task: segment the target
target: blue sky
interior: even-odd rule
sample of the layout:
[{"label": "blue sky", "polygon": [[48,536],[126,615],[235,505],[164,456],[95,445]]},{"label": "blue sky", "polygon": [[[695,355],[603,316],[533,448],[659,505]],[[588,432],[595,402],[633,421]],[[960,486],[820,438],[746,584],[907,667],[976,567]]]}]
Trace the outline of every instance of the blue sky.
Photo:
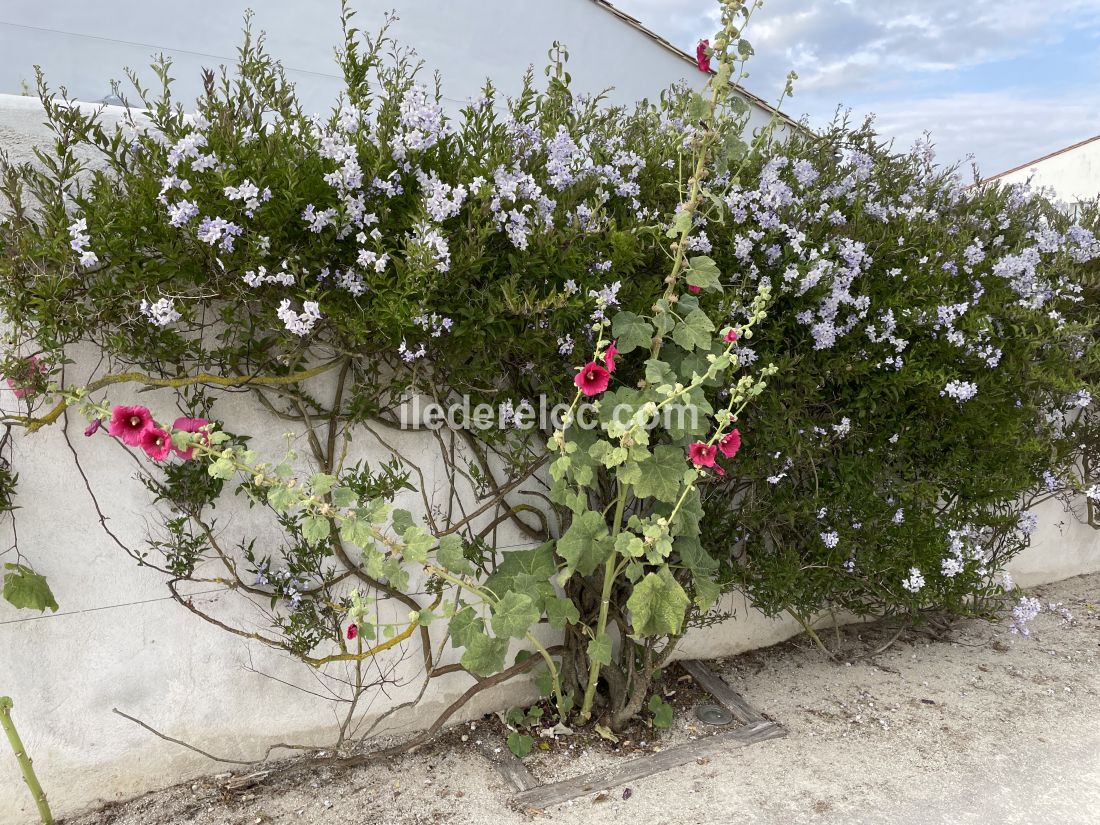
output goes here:
[{"label": "blue sky", "polygon": [[[838,106],[850,108],[856,117],[875,112],[880,132],[906,147],[926,130],[931,132],[943,162],[964,161],[972,155],[985,175],[999,172],[1100,132],[1100,0],[765,0],[763,8],[756,12],[746,34],[757,52],[746,87],[770,99],[780,91],[786,71],[792,68],[800,75],[795,98],[783,106],[789,114],[808,114],[812,125],[828,122]],[[691,50],[700,37],[711,35],[716,26],[716,0],[614,0],[618,6],[685,49]]]}]

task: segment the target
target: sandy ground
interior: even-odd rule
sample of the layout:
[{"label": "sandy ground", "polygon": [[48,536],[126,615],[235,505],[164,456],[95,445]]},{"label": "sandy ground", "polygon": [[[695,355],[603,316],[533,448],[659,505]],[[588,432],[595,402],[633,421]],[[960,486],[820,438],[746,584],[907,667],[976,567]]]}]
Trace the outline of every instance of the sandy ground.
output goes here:
[{"label": "sandy ground", "polygon": [[[890,823],[894,825],[1005,823],[1097,825],[1100,811],[1100,574],[1036,588],[1044,604],[1061,604],[1061,610],[1046,610],[1034,623],[1031,639],[1010,633],[1007,626],[967,620],[938,642],[923,634],[907,634],[876,658],[832,663],[803,638],[713,664],[744,697],[789,731],[788,738],[761,743],[646,778],[604,795],[590,794],[541,815],[564,825],[738,823],[769,825]],[[510,790],[476,746],[495,735],[496,724],[484,721],[477,727],[453,732],[437,746],[386,764],[345,771],[316,770],[232,795],[220,790],[217,778],[182,785],[65,821],[65,825],[313,825],[358,822],[410,825],[445,823],[518,825],[532,818],[509,807]],[[541,780],[616,765],[625,757],[582,746],[567,755],[541,754],[532,767]],[[869,651],[891,635],[891,628],[865,625],[844,631],[841,651]],[[665,744],[704,734],[681,712]],[[678,674],[670,669],[668,685],[674,688]]]}]

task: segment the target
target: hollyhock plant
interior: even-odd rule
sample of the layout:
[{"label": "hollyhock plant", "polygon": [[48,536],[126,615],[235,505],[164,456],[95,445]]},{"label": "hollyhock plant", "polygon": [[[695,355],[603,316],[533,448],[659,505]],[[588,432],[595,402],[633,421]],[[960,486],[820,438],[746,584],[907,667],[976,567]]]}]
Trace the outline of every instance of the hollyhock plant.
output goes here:
[{"label": "hollyhock plant", "polygon": [[[208,426],[210,422],[206,419],[200,417],[196,418],[181,417],[176,419],[172,425],[173,430],[190,433],[201,433],[203,429]],[[176,454],[183,460],[190,460],[193,455],[193,446],[183,450],[173,447]],[[207,440],[204,433],[201,440],[204,442],[208,441]]]},{"label": "hollyhock plant", "polygon": [[113,407],[111,414],[111,420],[108,428],[108,432],[130,446],[142,446],[145,431],[154,426],[152,414],[148,409],[142,406],[120,406]]},{"label": "hollyhock plant", "polygon": [[698,68],[701,72],[705,72],[709,73],[711,71],[710,58],[707,53],[710,46],[709,39],[702,39],[697,43],[696,56],[696,60]]},{"label": "hollyhock plant", "polygon": [[155,461],[163,461],[169,456],[173,448],[170,432],[154,425],[149,427],[143,431],[140,445],[147,455]]},{"label": "hollyhock plant", "polygon": [[600,394],[607,390],[610,378],[610,371],[593,361],[584,366],[575,377],[574,382],[584,395],[590,397]]}]

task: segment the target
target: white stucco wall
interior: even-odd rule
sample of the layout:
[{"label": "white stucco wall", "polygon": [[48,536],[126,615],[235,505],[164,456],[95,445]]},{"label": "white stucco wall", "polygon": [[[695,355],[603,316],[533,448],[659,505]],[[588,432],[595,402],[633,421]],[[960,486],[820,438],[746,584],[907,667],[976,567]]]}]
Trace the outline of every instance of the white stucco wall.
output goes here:
[{"label": "white stucco wall", "polygon": [[[266,31],[269,52],[283,63],[308,112],[329,110],[342,85],[332,52],[341,39],[338,2],[251,2],[247,0],[190,0],[186,4],[129,0],[99,0],[94,4],[68,0],[61,2],[9,5],[0,24],[0,93],[18,94],[22,83],[34,84],[33,65],[41,65],[53,88],[63,84],[77,100],[100,101],[111,92],[111,79],[124,79],[123,66],[143,70],[156,52],[171,56],[178,98],[186,103],[201,93],[200,69],[234,63],[245,9],[256,8],[254,28]],[[413,47],[425,63],[425,82],[438,70],[442,73],[443,93],[454,106],[477,97],[487,77],[507,96],[519,91],[524,70],[533,65],[537,82],[542,82],[547,51],[556,40],[568,46],[574,89],[588,94],[608,90],[610,102],[628,104],[646,98],[655,100],[661,90],[681,79],[700,89],[708,78],[689,61],[632,26],[594,0],[389,0],[385,3],[356,3],[355,26],[368,33],[379,29],[388,10],[396,9],[399,19],[389,32],[403,46]],[[771,114],[754,104],[751,125],[755,128],[766,123]],[[146,83],[156,86],[155,77],[145,69]]]},{"label": "white stucco wall", "polygon": [[[164,742],[110,712],[114,706],[143,719],[167,733],[229,758],[255,758],[275,741],[330,742],[334,731],[332,705],[294,689],[291,685],[311,686],[302,666],[205,624],[168,599],[161,576],[138,566],[105,536],[61,432],[52,429],[14,441],[13,462],[20,475],[17,521],[20,547],[53,585],[62,610],[39,617],[0,603],[0,691],[15,698],[15,718],[58,814],[93,803],[123,797],[224,767]],[[85,440],[75,419],[72,439],[95,489],[108,492],[101,498],[111,527],[126,543],[138,547],[146,533],[147,492],[130,477],[133,469],[104,435]],[[1023,586],[1100,568],[1100,535],[1062,516],[1055,509],[1045,521],[1034,548],[1014,565]],[[684,644],[683,655],[723,655],[777,642],[799,631],[793,620],[767,621],[739,599],[730,599],[735,619],[692,636]],[[0,100],[0,147],[26,157],[30,141],[42,138],[36,101],[21,98]],[[34,810],[12,759],[0,748],[0,825],[31,822]],[[454,675],[438,680],[417,712],[394,718],[395,728],[408,730],[426,721],[470,685],[468,676]],[[235,596],[216,592],[195,596],[196,603],[258,630],[264,626],[263,614]],[[245,404],[220,411],[236,432],[282,433]],[[466,708],[466,717],[522,700],[524,688],[517,683]],[[431,456],[412,434],[403,446],[415,456]],[[412,697],[416,684],[394,691],[395,703]],[[0,547],[10,545],[10,523],[3,523]],[[168,403],[151,393],[141,400],[152,407]],[[0,383],[0,403],[11,404],[10,392]],[[415,675],[415,662],[408,661],[402,672],[408,679]],[[257,448],[273,452],[279,444],[260,441]],[[253,673],[250,668],[289,682],[290,686]]]},{"label": "white stucco wall", "polygon": [[1100,135],[1087,141],[989,179],[1004,184],[1029,183],[1033,188],[1049,190],[1059,199],[1070,205],[1100,197]]}]

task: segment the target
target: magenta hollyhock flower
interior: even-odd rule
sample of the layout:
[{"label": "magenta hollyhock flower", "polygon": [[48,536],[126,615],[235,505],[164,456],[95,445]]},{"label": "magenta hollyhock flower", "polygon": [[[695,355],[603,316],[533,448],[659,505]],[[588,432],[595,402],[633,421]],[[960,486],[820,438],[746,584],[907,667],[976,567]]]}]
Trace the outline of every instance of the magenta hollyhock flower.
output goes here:
[{"label": "magenta hollyhock flower", "polygon": [[609,384],[610,374],[608,370],[593,361],[584,366],[575,377],[574,382],[584,395],[591,397],[606,391]]},{"label": "magenta hollyhock flower", "polygon": [[87,437],[93,436],[100,428],[102,424],[101,419],[95,419],[84,429],[84,435]]},{"label": "magenta hollyhock flower", "polygon": [[617,340],[611,342],[605,351],[604,358],[607,370],[609,374],[615,372],[615,359],[618,355],[617,344]]},{"label": "magenta hollyhock flower", "polygon": [[692,462],[695,466],[714,467],[717,451],[717,447],[713,445],[708,445],[702,442],[695,442],[689,446],[689,456]]},{"label": "magenta hollyhock flower", "polygon": [[48,367],[33,355],[25,359],[23,367],[19,370],[20,376],[7,377],[7,385],[13,389],[15,397],[20,399],[35,395],[38,389],[38,379],[40,375],[48,372]]},{"label": "magenta hollyhock flower", "polygon": [[108,431],[111,435],[119,438],[125,443],[132,446],[141,446],[145,430],[154,427],[153,416],[147,408],[140,406],[116,406],[112,410]]},{"label": "magenta hollyhock flower", "polygon": [[698,69],[702,72],[710,72],[710,59],[707,53],[710,45],[708,39],[702,39],[697,43],[696,58]]},{"label": "magenta hollyhock flower", "polygon": [[689,284],[687,287],[688,291],[692,294],[700,294],[702,290],[701,287]]},{"label": "magenta hollyhock flower", "polygon": [[[182,417],[176,419],[171,426],[174,430],[192,433],[198,433],[210,423],[207,419],[201,418],[192,418]],[[193,448],[190,447],[182,451],[174,447],[173,448],[176,454],[183,460],[190,460],[193,455]],[[202,436],[202,440],[205,444],[207,440],[204,432]]]},{"label": "magenta hollyhock flower", "polygon": [[357,624],[353,623],[348,626],[346,633],[347,639],[351,641],[355,640],[358,636],[359,630]]},{"label": "magenta hollyhock flower", "polygon": [[735,428],[723,437],[718,443],[718,450],[727,458],[734,458],[741,447],[741,435],[738,429]]},{"label": "magenta hollyhock flower", "polygon": [[142,433],[141,448],[155,461],[163,461],[168,457],[172,450],[171,436],[169,432],[156,426],[151,426]]},{"label": "magenta hollyhock flower", "polygon": [[725,333],[724,340],[728,343],[732,343],[738,340],[738,334],[735,329],[731,328]]}]

